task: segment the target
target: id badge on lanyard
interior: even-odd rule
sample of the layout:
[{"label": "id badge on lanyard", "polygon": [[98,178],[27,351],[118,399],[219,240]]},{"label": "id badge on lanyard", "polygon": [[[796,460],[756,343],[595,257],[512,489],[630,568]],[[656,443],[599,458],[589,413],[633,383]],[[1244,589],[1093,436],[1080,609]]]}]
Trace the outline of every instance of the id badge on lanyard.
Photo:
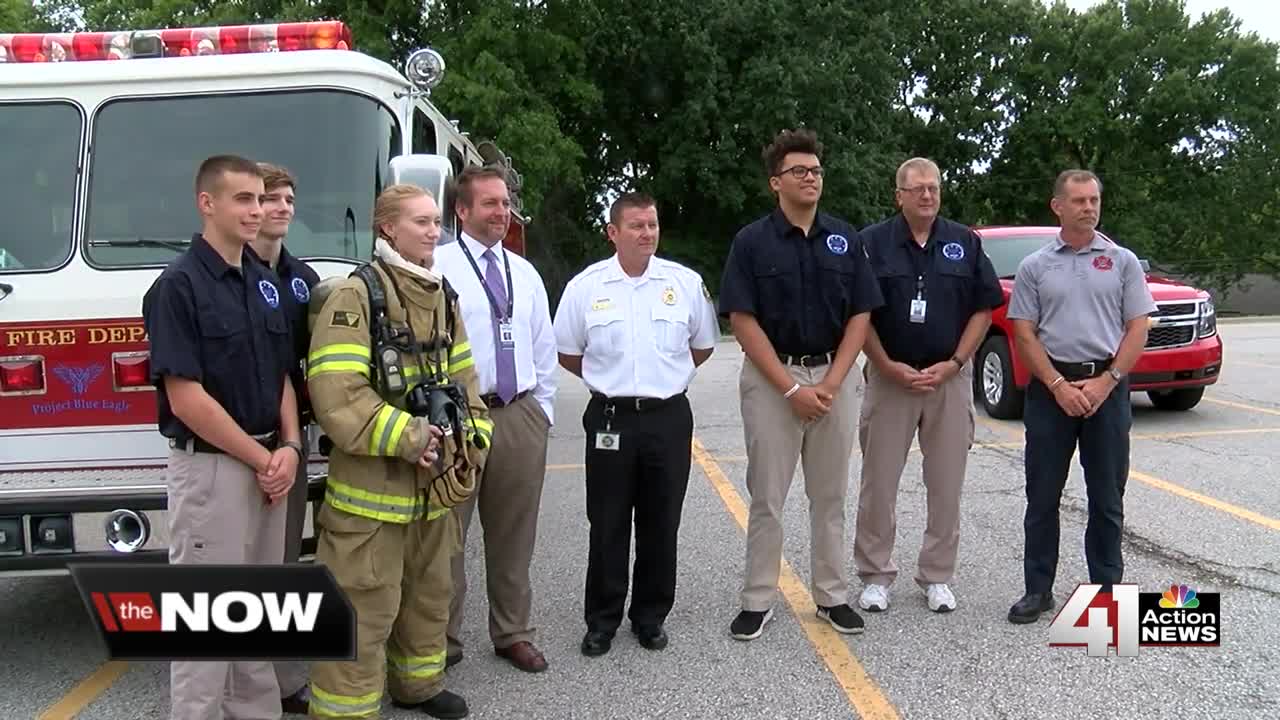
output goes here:
[{"label": "id badge on lanyard", "polygon": [[923,275],[917,276],[916,297],[910,302],[909,317],[909,321],[913,323],[924,323],[926,319],[927,306],[927,302],[923,297]]},{"label": "id badge on lanyard", "polygon": [[503,349],[509,349],[514,347],[515,343],[513,324],[510,320],[500,321],[498,328],[499,343]]}]

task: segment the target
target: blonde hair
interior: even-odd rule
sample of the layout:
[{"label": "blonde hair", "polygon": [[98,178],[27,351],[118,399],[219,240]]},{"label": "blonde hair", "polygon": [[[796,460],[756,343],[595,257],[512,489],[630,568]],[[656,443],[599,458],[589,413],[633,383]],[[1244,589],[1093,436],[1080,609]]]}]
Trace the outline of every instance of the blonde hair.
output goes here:
[{"label": "blonde hair", "polygon": [[430,191],[413,184],[395,184],[387,187],[379,194],[375,201],[372,217],[372,227],[375,237],[387,239],[381,229],[382,225],[395,223],[399,217],[403,202],[410,199],[423,196],[435,198]]},{"label": "blonde hair", "polygon": [[896,184],[899,188],[903,187],[906,181],[908,172],[914,170],[921,172],[928,171],[930,172],[941,181],[941,175],[939,167],[931,160],[921,157],[913,157],[903,162],[899,167],[896,174]]}]

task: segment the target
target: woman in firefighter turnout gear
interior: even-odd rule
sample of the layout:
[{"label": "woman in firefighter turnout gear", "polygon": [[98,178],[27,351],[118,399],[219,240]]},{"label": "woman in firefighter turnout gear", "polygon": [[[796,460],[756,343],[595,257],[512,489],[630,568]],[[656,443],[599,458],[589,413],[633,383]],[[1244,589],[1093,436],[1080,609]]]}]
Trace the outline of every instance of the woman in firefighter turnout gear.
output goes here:
[{"label": "woman in firefighter turnout gear", "polygon": [[[332,443],[325,500],[319,512],[317,561],[328,566],[357,613],[357,658],[353,661],[318,662],[311,669],[311,718],[373,718],[379,715],[385,680],[394,705],[418,708],[436,718],[464,718],[468,711],[464,698],[443,689],[452,555],[460,549],[460,525],[450,508],[466,500],[474,489],[494,428],[476,388],[477,376],[455,297],[439,275],[428,269],[441,229],[440,209],[429,193],[415,186],[393,185],[379,194],[374,207],[375,260],[346,279],[322,283],[310,301],[312,340],[308,357],[308,389],[318,423]],[[453,393],[440,389],[452,382]],[[385,323],[377,310],[385,308]]]}]

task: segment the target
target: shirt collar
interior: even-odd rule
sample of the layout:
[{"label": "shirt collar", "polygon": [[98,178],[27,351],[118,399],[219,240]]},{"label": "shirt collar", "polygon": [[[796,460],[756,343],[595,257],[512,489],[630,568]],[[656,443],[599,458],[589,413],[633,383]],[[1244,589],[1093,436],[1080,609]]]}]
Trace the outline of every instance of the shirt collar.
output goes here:
[{"label": "shirt collar", "polygon": [[[474,258],[478,261],[484,253],[491,249],[486,246],[465,232],[460,232],[461,241],[465,243],[467,248],[471,253]],[[494,256],[500,258],[503,251],[502,243],[497,243],[493,248]]]},{"label": "shirt collar", "polygon": [[908,247],[913,247],[924,250],[929,250],[933,241],[935,232],[937,228],[937,218],[936,216],[930,227],[930,234],[923,246],[917,244],[908,222],[903,213],[899,212],[895,218],[893,224],[893,237],[902,245]]},{"label": "shirt collar", "polygon": [[[645,271],[637,280],[644,281],[651,279],[669,279],[670,275],[656,255],[651,257]],[[619,255],[615,253],[610,259],[608,268],[605,273],[604,282],[610,282],[619,281],[630,278],[621,267]]]},{"label": "shirt collar", "polygon": [[[220,279],[229,272],[237,271],[234,267],[227,263],[222,257],[208,242],[201,233],[195,233],[192,238],[191,247],[195,254],[214,277]],[[244,266],[244,260],[248,259],[254,262],[262,262],[254,255],[246,256],[242,249],[242,265],[240,270],[243,274]]]},{"label": "shirt collar", "polygon": [[[1108,240],[1095,230],[1089,245],[1083,250],[1092,251],[1106,251],[1110,246]],[[1062,236],[1061,230],[1059,230],[1054,239],[1054,253],[1070,247],[1064,240]]]},{"label": "shirt collar", "polygon": [[[800,230],[786,216],[783,212],[780,207],[776,207],[771,214],[771,222],[778,235],[784,237],[794,228]],[[825,221],[825,215],[821,212],[817,212],[814,219],[814,223],[808,236],[810,238],[814,237],[823,232],[829,233],[828,225]]]}]

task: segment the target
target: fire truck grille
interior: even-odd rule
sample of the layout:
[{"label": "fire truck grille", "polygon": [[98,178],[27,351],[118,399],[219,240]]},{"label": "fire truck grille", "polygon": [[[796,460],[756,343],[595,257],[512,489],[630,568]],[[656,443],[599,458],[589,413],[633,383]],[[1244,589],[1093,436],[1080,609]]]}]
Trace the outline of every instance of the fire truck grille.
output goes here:
[{"label": "fire truck grille", "polygon": [[1149,330],[1146,348],[1151,349],[1175,347],[1189,344],[1194,340],[1195,325],[1190,325],[1177,326],[1155,327]]}]

